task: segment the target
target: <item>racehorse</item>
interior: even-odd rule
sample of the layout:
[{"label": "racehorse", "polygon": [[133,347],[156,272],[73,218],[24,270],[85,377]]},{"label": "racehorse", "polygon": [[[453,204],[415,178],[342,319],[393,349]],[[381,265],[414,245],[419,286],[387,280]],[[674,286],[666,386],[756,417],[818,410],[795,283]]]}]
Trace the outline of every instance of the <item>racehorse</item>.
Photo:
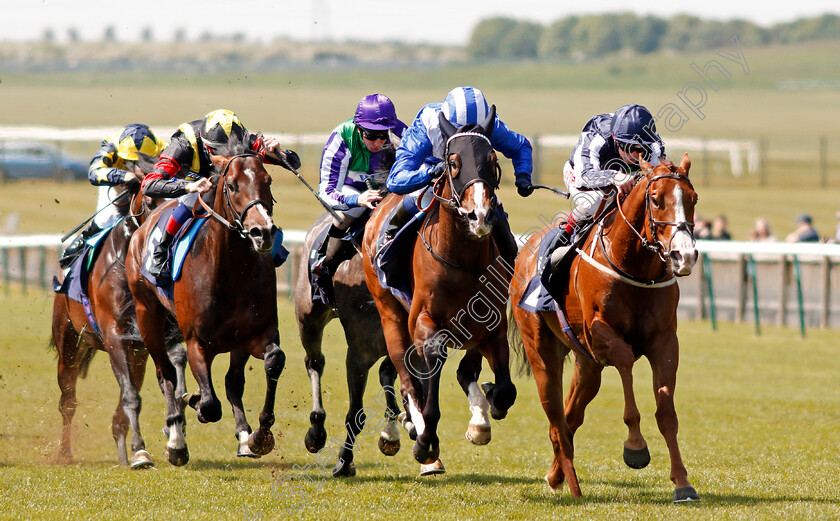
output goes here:
[{"label": "racehorse", "polygon": [[[333,292],[335,296],[335,308],[312,298],[309,263],[301,262],[295,288],[295,310],[301,341],[306,353],[304,362],[312,384],[313,408],[310,414],[311,427],[306,433],[304,441],[308,452],[316,453],[324,447],[327,437],[324,425],[326,416],[321,399],[321,378],[326,361],[321,349],[324,327],[335,318],[340,318],[348,348],[346,356],[346,372],[349,395],[349,408],[345,419],[346,441],[339,451],[338,460],[333,470],[335,476],[355,476],[353,445],[357,437],[364,427],[367,420],[365,410],[377,410],[370,407],[364,407],[363,398],[369,371],[380,358],[385,357],[379,369],[379,380],[382,388],[380,406],[385,411],[385,420],[378,443],[381,453],[390,456],[396,454],[400,448],[400,440],[396,420],[400,413],[393,388],[396,378],[396,370],[388,356],[379,316],[365,282],[362,267],[361,255],[356,254],[339,265],[333,277]],[[311,226],[306,235],[304,251],[311,252],[313,240],[331,223],[331,215],[325,214]]]},{"label": "racehorse", "polygon": [[[671,463],[670,477],[676,486],[674,500],[678,502],[700,499],[688,480],[677,442],[678,423],[674,405],[674,394],[679,353],[676,310],[679,298],[677,277],[689,275],[697,258],[693,229],[694,208],[698,198],[689,178],[690,161],[686,153],[678,167],[666,159],[654,168],[642,159],[641,166],[644,171],[628,196],[603,218],[597,228],[576,248],[576,255],[551,293],[560,311],[529,312],[514,304],[512,310],[550,427],[549,432],[554,451],[554,461],[545,479],[553,490],[559,490],[567,480],[572,496],[579,497],[581,493],[574,466],[573,435],[583,423],[585,408],[598,393],[603,366],[615,366],[621,378],[625,399],[624,422],[630,431],[624,446],[624,462],[632,468],[643,468],[650,462],[650,454],[640,428],[640,414],[634,398],[632,368],[635,360],[645,355],[652,367],[657,423],[668,447]],[[520,253],[511,286],[511,295],[523,295],[526,281],[535,274],[538,261],[535,253],[542,234],[533,234]],[[575,350],[575,365],[564,411],[562,378],[563,362],[570,350]]]},{"label": "racehorse", "polygon": [[[131,235],[145,219],[156,202],[139,195],[136,187],[130,190],[132,198],[122,203],[114,203],[124,215],[103,240],[103,245],[88,275],[87,286],[91,311],[99,333],[88,318],[83,304],[71,298],[65,293],[56,293],[54,300],[51,341],[58,351],[58,381],[61,392],[59,407],[63,420],[63,428],[58,457],[60,463],[72,462],[71,441],[71,425],[77,405],[76,388],[79,375],[86,376],[90,362],[98,349],[108,353],[113,371],[120,387],[120,400],[113,415],[112,430],[120,463],[134,469],[145,468],[153,464],[140,431],[139,417],[141,406],[139,391],[143,382],[148,354],[137,332],[133,302],[125,276],[124,265]],[[184,370],[186,359],[183,348],[175,342],[169,354],[176,369],[177,387],[181,393],[185,393]],[[134,168],[140,178],[153,166],[154,161],[141,156]],[[132,432],[132,456],[129,463],[126,452],[126,436],[130,425]]]},{"label": "racehorse", "polygon": [[[474,444],[485,444],[490,441],[490,425],[487,410],[497,419],[504,418],[517,395],[509,374],[509,348],[506,336],[507,324],[503,319],[512,267],[505,265],[491,236],[500,170],[490,139],[495,119],[494,106],[481,125],[469,125],[456,129],[441,115],[440,124],[446,144],[446,173],[437,180],[433,189],[436,204],[428,210],[420,231],[410,245],[408,273],[412,298],[410,306],[381,286],[375,268],[379,231],[385,224],[391,211],[402,199],[392,195],[384,199],[373,213],[366,229],[363,246],[364,273],[367,285],[379,311],[389,356],[398,371],[404,403],[417,432],[412,454],[421,464],[421,474],[434,472],[434,466],[440,466],[437,427],[440,418],[439,399],[440,371],[451,347],[466,350],[457,370],[458,380],[468,397],[472,415],[466,436]],[[487,396],[477,384],[482,355],[487,359],[498,380],[495,387],[487,385]]]},{"label": "racehorse", "polygon": [[[206,195],[213,200],[209,220],[198,232],[191,250],[184,260],[180,277],[173,283],[172,300],[158,292],[154,285],[142,275],[140,269],[146,257],[150,235],[161,215],[160,211],[153,213],[135,234],[129,248],[126,273],[136,306],[138,326],[145,344],[154,361],[167,404],[167,458],[171,464],[181,466],[189,461],[189,453],[184,435],[184,401],[175,392],[175,370],[164,352],[163,331],[167,316],[174,316],[185,340],[188,362],[200,390],[188,398],[188,403],[195,408],[200,422],[215,422],[221,418],[222,410],[211,381],[211,364],[216,354],[230,352],[230,366],[225,379],[227,397],[232,406],[240,456],[258,456],[270,453],[275,443],[270,429],[275,420],[274,407],[277,382],[285,363],[285,355],[279,345],[275,267],[270,254],[277,229],[272,219],[273,201],[270,189],[271,179],[258,155],[240,154],[232,156],[211,156],[217,172],[210,178],[216,189]],[[253,433],[243,410],[244,371],[249,355],[264,360],[267,381],[265,402],[259,418],[260,427]]]}]

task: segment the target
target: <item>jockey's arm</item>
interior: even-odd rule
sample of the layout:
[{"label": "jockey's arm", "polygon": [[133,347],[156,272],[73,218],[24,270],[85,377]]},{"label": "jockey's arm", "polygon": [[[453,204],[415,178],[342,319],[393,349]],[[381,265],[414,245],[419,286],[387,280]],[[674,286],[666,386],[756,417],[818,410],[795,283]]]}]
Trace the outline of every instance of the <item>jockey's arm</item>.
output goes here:
[{"label": "jockey's arm", "polygon": [[386,181],[386,186],[390,191],[400,195],[410,193],[429,184],[432,179],[431,171],[434,169],[434,165],[424,165],[426,159],[432,155],[432,144],[427,134],[426,129],[420,121],[416,120],[410,128],[404,132],[402,140],[396,152],[396,158]]},{"label": "jockey's arm", "polygon": [[90,183],[96,186],[115,186],[123,184],[136,176],[132,173],[118,168],[114,166],[117,160],[117,156],[116,149],[109,143],[101,148],[92,159],[88,171],[88,175]]},{"label": "jockey's arm", "polygon": [[510,130],[508,126],[497,117],[491,139],[491,143],[493,148],[501,152],[507,157],[511,159],[513,164],[517,185],[524,184],[523,180],[526,180],[528,187],[531,183],[531,176],[533,169],[533,150],[529,140],[522,135]]},{"label": "jockey's arm", "polygon": [[278,156],[283,158],[293,169],[298,169],[302,165],[298,155],[293,150],[281,148],[279,140],[275,137],[271,136],[263,136],[259,134],[251,134],[249,139],[250,141],[249,145],[251,150],[261,155],[264,162],[275,165],[279,165],[287,168],[283,162],[277,159]]}]

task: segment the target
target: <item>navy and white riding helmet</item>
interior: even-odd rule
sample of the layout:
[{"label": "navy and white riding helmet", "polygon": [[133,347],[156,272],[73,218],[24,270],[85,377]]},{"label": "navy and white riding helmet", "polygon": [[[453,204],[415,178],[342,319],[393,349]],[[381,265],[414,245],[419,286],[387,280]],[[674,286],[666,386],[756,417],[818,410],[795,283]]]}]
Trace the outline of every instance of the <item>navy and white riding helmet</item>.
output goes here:
[{"label": "navy and white riding helmet", "polygon": [[441,110],[448,121],[458,128],[468,124],[479,124],[485,120],[489,112],[489,106],[481,90],[470,86],[462,86],[454,89],[448,93],[442,105]]},{"label": "navy and white riding helmet", "polygon": [[612,118],[611,125],[611,131],[614,140],[626,144],[636,144],[645,146],[649,146],[659,141],[654,120],[648,109],[643,106],[635,104],[630,104],[621,107],[615,111]]}]

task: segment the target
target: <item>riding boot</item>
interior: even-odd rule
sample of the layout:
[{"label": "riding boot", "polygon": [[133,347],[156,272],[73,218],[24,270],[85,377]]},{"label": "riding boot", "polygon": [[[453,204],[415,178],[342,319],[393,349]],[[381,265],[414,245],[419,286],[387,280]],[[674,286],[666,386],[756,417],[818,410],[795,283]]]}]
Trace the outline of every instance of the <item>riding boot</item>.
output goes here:
[{"label": "riding boot", "polygon": [[86,241],[88,239],[101,231],[101,229],[95,222],[91,222],[91,224],[79,235],[73,241],[64,251],[59,261],[60,267],[64,269],[69,267],[82,251]]},{"label": "riding boot", "polygon": [[504,261],[512,268],[514,265],[519,249],[517,242],[510,229],[509,223],[503,211],[500,211],[497,219],[493,226],[492,232],[501,256]]},{"label": "riding boot", "polygon": [[335,272],[338,265],[343,259],[338,259],[338,254],[343,245],[343,240],[346,230],[341,229],[333,224],[328,231],[327,236],[318,251],[318,259],[312,268],[312,272],[320,277],[331,277]]},{"label": "riding boot", "polygon": [[400,204],[386,226],[383,238],[383,244],[390,242],[396,234],[417,212],[413,213],[406,209],[404,204]]},{"label": "riding boot", "polygon": [[164,230],[163,235],[160,241],[157,245],[152,255],[152,264],[148,270],[150,274],[160,281],[166,281],[171,279],[171,267],[170,267],[168,251],[174,237],[168,231]]}]

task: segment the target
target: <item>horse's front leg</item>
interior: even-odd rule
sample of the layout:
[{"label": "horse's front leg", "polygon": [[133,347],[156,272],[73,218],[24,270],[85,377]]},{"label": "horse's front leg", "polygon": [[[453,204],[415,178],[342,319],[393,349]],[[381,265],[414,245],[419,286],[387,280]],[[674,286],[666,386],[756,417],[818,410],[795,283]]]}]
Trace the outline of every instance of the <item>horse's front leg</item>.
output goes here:
[{"label": "horse's front leg", "polygon": [[491,340],[480,347],[481,354],[486,358],[496,377],[496,383],[484,382],[482,387],[490,404],[490,412],[493,419],[500,420],[505,418],[509,409],[514,403],[517,395],[517,391],[511,379],[509,366],[510,360],[510,348],[507,339],[506,327],[501,325],[495,336]]},{"label": "horse's front leg", "polygon": [[476,445],[487,445],[491,439],[491,426],[488,412],[490,408],[490,404],[477,382],[481,369],[481,353],[476,349],[466,351],[459,365],[456,373],[458,381],[468,398],[471,416],[465,436],[467,440]]},{"label": "horse's front leg", "polygon": [[677,440],[678,422],[674,404],[674,394],[679,354],[678,340],[674,334],[653,344],[647,356],[651,365],[653,376],[653,385],[656,402],[656,418],[659,429],[665,439],[669,452],[671,464],[670,479],[676,486],[674,497],[675,502],[691,501],[700,499],[696,491],[691,485],[687,477],[687,471],[682,460]]},{"label": "horse's front leg", "polygon": [[446,357],[448,338],[438,327],[427,312],[421,312],[415,321],[414,340],[414,347],[422,346],[422,357],[425,362],[425,370],[414,375],[423,381],[425,400],[422,412],[422,427],[418,423],[412,409],[412,419],[417,427],[417,437],[413,449],[415,459],[422,464],[426,465],[433,464],[439,459],[439,439],[437,435],[437,426],[440,418],[439,399],[440,376]]},{"label": "horse's front leg", "polygon": [[211,369],[213,357],[195,336],[186,339],[188,362],[199,389],[188,398],[188,405],[196,410],[198,420],[202,423],[215,422],[219,421],[222,416],[221,403],[216,396],[211,377]]},{"label": "horse's front leg", "polygon": [[380,405],[384,405],[385,423],[380,435],[378,443],[379,450],[386,456],[394,456],[401,448],[399,429],[397,423],[401,412],[395,396],[397,392],[394,386],[396,380],[397,372],[395,367],[390,358],[385,357],[380,365],[379,372],[379,380],[381,388],[374,402]]},{"label": "horse's front leg", "polygon": [[592,323],[590,330],[593,349],[600,359],[614,365],[619,373],[622,384],[625,405],[623,419],[628,429],[628,439],[624,442],[623,457],[624,461],[630,468],[639,469],[646,467],[650,461],[650,454],[645,440],[640,428],[640,413],[634,396],[632,370],[635,359],[633,354],[632,347],[628,344],[616,333],[614,329],[601,320],[596,319]]},{"label": "horse's front leg", "polygon": [[227,400],[231,404],[235,425],[235,436],[238,442],[237,457],[261,457],[253,452],[248,448],[248,439],[252,431],[246,417],[242,400],[245,382],[245,367],[250,356],[249,352],[245,349],[238,349],[231,352],[229,369],[225,377],[225,388]]},{"label": "horse's front leg", "polygon": [[278,380],[284,368],[286,356],[279,345],[279,333],[275,330],[270,341],[265,347],[263,355],[267,382],[265,402],[259,418],[260,427],[250,435],[248,442],[249,448],[255,453],[261,455],[269,454],[274,447],[274,440],[271,429],[275,421],[274,407]]}]

